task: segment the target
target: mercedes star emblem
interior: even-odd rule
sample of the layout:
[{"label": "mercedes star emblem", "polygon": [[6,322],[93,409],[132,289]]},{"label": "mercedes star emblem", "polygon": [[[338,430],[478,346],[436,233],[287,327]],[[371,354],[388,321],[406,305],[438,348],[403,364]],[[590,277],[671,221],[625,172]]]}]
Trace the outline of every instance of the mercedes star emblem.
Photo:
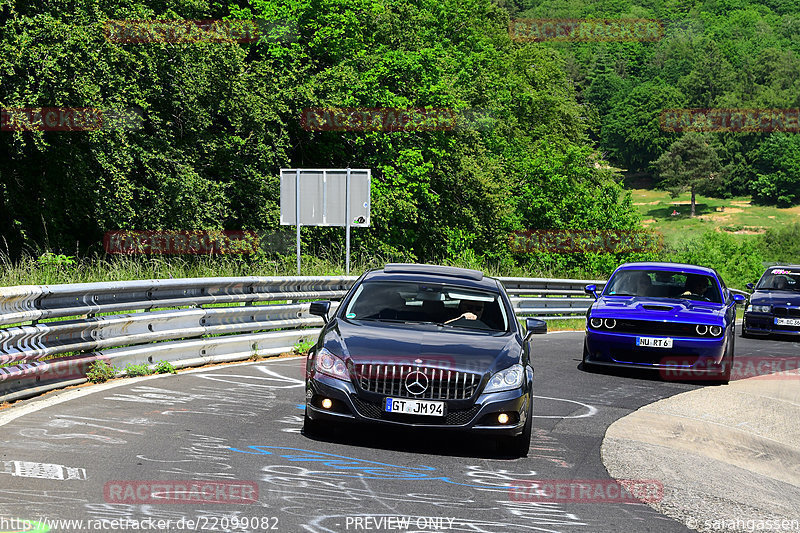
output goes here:
[{"label": "mercedes star emblem", "polygon": [[413,395],[421,395],[427,390],[429,383],[428,377],[423,373],[419,371],[413,371],[408,374],[405,379],[405,387],[408,392]]}]

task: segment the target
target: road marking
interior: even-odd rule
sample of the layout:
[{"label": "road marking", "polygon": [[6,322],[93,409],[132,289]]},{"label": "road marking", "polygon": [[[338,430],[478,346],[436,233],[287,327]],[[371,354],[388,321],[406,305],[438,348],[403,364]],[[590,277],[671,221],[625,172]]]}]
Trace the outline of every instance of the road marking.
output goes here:
[{"label": "road marking", "polygon": [[[5,425],[19,418],[62,403],[87,396],[98,392],[102,392],[119,387],[137,384],[143,381],[166,378],[172,376],[169,374],[120,379],[113,382],[98,384],[65,391],[61,393],[40,399],[18,406],[13,405],[0,415],[0,427]],[[255,362],[250,361],[225,365],[229,367],[268,363],[276,361],[285,361],[290,358],[282,358],[278,359],[271,359]],[[219,370],[218,365],[205,368],[200,368],[181,372],[177,375],[189,374]]]}]

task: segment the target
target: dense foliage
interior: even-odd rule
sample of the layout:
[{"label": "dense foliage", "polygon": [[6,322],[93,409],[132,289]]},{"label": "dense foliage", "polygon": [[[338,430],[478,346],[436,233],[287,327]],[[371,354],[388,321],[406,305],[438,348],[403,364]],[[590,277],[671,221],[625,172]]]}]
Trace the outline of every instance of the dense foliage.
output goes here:
[{"label": "dense foliage", "polygon": [[[512,9],[518,18],[647,18],[660,20],[664,27],[664,37],[655,42],[599,42],[545,43],[551,48],[558,49],[565,59],[571,80],[575,83],[580,101],[595,109],[599,118],[591,133],[614,164],[631,171],[651,172],[653,163],[681,134],[662,130],[658,121],[661,110],[677,108],[701,108],[794,109],[800,107],[800,33],[799,5],[796,1],[718,0],[693,0],[686,2],[644,2],[640,0],[581,0],[566,2],[559,0],[518,0]],[[783,207],[800,203],[800,143],[796,134],[724,132],[712,134],[723,169],[714,187],[714,194],[721,196],[752,194],[757,201]]]},{"label": "dense foliage", "polygon": [[[95,107],[105,110],[139,109],[144,120],[140,129],[111,128],[85,132],[2,132],[0,139],[0,232],[13,256],[30,246],[69,253],[99,250],[104,231],[122,229],[277,229],[279,221],[278,171],[281,167],[340,168],[348,166],[373,169],[371,228],[354,230],[354,249],[364,254],[418,260],[488,260],[497,264],[581,265],[587,262],[616,263],[615,257],[543,257],[509,252],[509,233],[526,228],[634,228],[638,222],[628,195],[599,158],[588,135],[588,116],[565,72],[564,59],[551,47],[512,42],[507,32],[509,13],[489,0],[251,0],[224,5],[209,1],[0,0],[0,104],[5,108],[47,106]],[[301,127],[301,110],[312,107],[445,107],[458,111],[479,110],[489,121],[472,121],[453,131],[364,132],[308,131]],[[108,19],[223,19],[257,19],[265,32],[257,43],[172,43],[118,44],[103,38],[103,23]],[[342,229],[304,228],[304,241],[311,250],[342,249]]]}]

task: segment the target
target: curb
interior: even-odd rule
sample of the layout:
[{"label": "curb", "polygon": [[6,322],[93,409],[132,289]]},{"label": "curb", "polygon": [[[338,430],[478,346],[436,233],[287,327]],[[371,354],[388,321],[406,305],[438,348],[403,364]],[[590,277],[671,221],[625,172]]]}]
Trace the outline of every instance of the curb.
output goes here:
[{"label": "curb", "polygon": [[800,380],[766,378],[732,381],[728,386],[707,387],[676,395],[643,407],[617,421],[608,428],[601,447],[601,458],[610,475],[617,479],[659,479],[664,487],[663,500],[647,505],[697,531],[800,530],[800,514],[796,508],[800,497],[800,424],[796,423],[800,402]]}]

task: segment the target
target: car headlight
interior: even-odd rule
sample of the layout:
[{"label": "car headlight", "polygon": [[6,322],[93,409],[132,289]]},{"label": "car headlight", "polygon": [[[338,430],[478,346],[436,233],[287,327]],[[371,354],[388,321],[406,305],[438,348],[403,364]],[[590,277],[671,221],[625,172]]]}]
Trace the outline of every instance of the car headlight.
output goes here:
[{"label": "car headlight", "polygon": [[713,325],[709,326],[700,324],[695,326],[695,329],[698,336],[707,336],[718,337],[722,335],[723,331],[723,327],[717,325]]},{"label": "car headlight", "polygon": [[524,370],[521,364],[517,364],[495,373],[491,378],[484,391],[485,392],[496,392],[515,389],[520,387],[522,384],[524,376]]},{"label": "car headlight", "polygon": [[749,304],[746,309],[746,312],[769,313],[771,312],[771,305],[755,305]]},{"label": "car headlight", "polygon": [[590,321],[590,325],[594,328],[601,328],[603,323],[602,319],[598,318],[591,318]]},{"label": "car headlight", "polygon": [[350,380],[349,371],[348,373],[347,367],[343,360],[326,349],[322,347],[316,355],[315,364],[315,370],[324,374],[340,379],[348,381]]}]

